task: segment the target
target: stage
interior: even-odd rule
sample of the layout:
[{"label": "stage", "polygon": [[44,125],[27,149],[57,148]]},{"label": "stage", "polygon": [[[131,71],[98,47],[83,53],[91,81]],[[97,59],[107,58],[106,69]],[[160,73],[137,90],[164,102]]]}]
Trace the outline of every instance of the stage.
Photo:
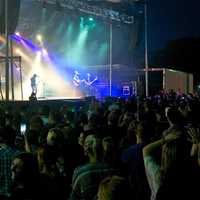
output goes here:
[{"label": "stage", "polygon": [[71,99],[62,97],[50,97],[52,98],[39,99],[31,101],[26,100],[22,101],[23,100],[15,101],[5,101],[1,100],[0,103],[0,107],[7,110],[11,110],[17,113],[17,112],[26,111],[29,113],[32,113],[39,112],[40,109],[45,106],[46,108],[46,106],[51,110],[59,110],[63,108],[66,110],[72,111],[73,112],[81,110],[82,108],[87,109],[89,108],[89,105],[95,97],[78,98],[74,99],[76,98]]},{"label": "stage", "polygon": [[78,13],[75,10],[70,12],[62,3],[63,8],[62,12],[56,9],[54,4],[48,3],[44,6],[41,1],[28,0],[21,0],[21,4],[18,22],[15,33],[10,36],[10,41],[12,41],[12,48],[10,48],[8,59],[10,63],[10,74],[6,70],[5,64],[6,62],[6,38],[0,35],[0,71],[1,95],[2,99],[13,99],[18,101],[23,100],[28,101],[32,91],[31,79],[35,73],[38,79],[35,82],[37,89],[37,101],[59,101],[67,99],[78,100],[88,96],[94,96],[97,98],[103,98],[107,96],[123,96],[122,89],[127,82],[131,84],[131,82],[137,80],[136,69],[133,62],[131,50],[134,50],[132,35],[134,35],[132,28],[137,32],[137,28],[133,23],[127,24],[123,14],[123,20],[113,24],[113,17],[109,24],[95,15],[91,16],[84,13]]}]

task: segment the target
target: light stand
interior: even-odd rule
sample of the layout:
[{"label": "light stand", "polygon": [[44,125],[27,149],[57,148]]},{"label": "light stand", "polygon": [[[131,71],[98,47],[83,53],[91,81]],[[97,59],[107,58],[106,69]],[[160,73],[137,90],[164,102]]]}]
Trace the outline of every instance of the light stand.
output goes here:
[{"label": "light stand", "polygon": [[147,98],[149,95],[149,83],[148,78],[149,74],[148,73],[149,69],[148,64],[148,26],[147,19],[148,21],[147,14],[147,0],[145,0],[144,3],[144,22],[145,28],[144,26],[145,30],[145,93]]},{"label": "light stand", "polygon": [[110,62],[109,77],[109,95],[112,96],[112,50],[113,36],[113,26],[111,22],[110,25],[110,59],[109,57]]},{"label": "light stand", "polygon": [[5,28],[6,44],[6,60],[5,64],[6,62],[5,66],[6,70],[5,68],[6,73],[5,73],[6,89],[6,101],[9,101],[9,80],[10,82],[9,75],[9,37],[8,22],[8,1],[6,0],[5,3]]}]

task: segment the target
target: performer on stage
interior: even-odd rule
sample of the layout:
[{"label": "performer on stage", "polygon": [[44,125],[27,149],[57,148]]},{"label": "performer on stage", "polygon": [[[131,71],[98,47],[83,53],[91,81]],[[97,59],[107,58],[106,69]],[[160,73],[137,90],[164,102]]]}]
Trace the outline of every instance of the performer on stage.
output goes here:
[{"label": "performer on stage", "polygon": [[93,83],[98,80],[97,75],[92,81],[91,78],[91,74],[89,73],[87,73],[87,79],[84,81],[85,85],[85,90],[86,96],[93,96],[95,93],[94,89],[96,89],[93,87]]},{"label": "performer on stage", "polygon": [[84,78],[82,81],[80,78],[80,73],[78,71],[74,71],[73,84],[77,87],[78,87],[82,84],[81,83],[85,81]]},{"label": "performer on stage", "polygon": [[38,76],[35,74],[31,77],[30,81],[31,79],[31,81],[32,94],[35,94],[36,97],[37,91],[37,80],[36,80]]},{"label": "performer on stage", "polygon": [[91,78],[91,74],[89,73],[87,73],[87,79],[83,82],[88,86],[92,86],[93,83],[98,80],[97,75],[92,81]]}]

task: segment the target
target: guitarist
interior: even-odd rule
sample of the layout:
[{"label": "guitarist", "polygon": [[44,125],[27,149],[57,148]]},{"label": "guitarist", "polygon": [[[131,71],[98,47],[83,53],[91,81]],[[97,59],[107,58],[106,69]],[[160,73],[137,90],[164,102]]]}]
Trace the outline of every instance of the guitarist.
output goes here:
[{"label": "guitarist", "polygon": [[91,77],[90,73],[87,73],[87,79],[85,80],[84,81],[86,87],[87,93],[86,91],[87,95],[88,96],[92,96],[92,93],[94,93],[93,90],[92,84],[96,81],[97,81],[98,78],[96,77],[92,80],[91,81]]},{"label": "guitarist", "polygon": [[81,83],[85,81],[85,79],[81,80],[80,77],[80,75],[78,71],[74,71],[73,84],[77,87],[79,87]]},{"label": "guitarist", "polygon": [[96,78],[91,81],[91,77],[90,79],[91,76],[90,73],[87,73],[87,80],[84,80],[84,82],[87,86],[91,86],[95,81],[97,81],[98,78],[96,77],[94,77]]}]

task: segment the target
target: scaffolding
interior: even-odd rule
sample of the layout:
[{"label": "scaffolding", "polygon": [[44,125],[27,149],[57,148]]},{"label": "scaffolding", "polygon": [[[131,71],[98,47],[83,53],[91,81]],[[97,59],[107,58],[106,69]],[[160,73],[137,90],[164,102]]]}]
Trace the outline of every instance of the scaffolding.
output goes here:
[{"label": "scaffolding", "polygon": [[[5,64],[7,59],[9,64],[8,66],[9,68],[9,77],[11,77],[11,79],[9,79],[9,84],[7,85],[11,86],[11,96],[12,96],[11,100],[16,100],[15,99],[15,81],[14,72],[14,68],[17,68],[19,72],[20,89],[21,95],[21,100],[23,100],[23,93],[22,76],[22,61],[21,56],[13,56],[11,52],[11,56],[5,57],[7,56],[0,56],[0,65],[1,63]],[[0,72],[0,96],[2,100],[6,100],[10,100],[9,98],[7,99],[6,96],[7,90],[6,85],[7,87],[6,78],[6,68],[5,70],[1,69]],[[4,96],[5,93],[5,98]]]}]

